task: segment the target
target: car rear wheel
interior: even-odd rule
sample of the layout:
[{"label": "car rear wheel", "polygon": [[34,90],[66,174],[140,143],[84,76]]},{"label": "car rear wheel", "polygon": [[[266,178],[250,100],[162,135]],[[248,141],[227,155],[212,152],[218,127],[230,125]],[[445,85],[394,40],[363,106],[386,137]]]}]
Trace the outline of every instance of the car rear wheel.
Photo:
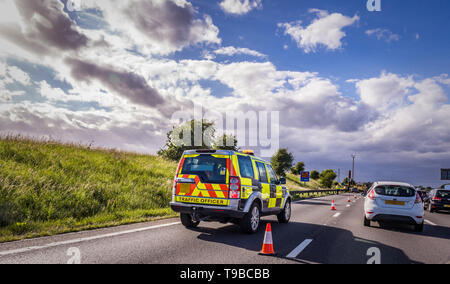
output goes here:
[{"label": "car rear wheel", "polygon": [[370,227],[371,223],[371,221],[370,220],[365,217],[367,216],[364,216],[364,226],[369,227]]},{"label": "car rear wheel", "polygon": [[278,218],[279,223],[281,223],[285,224],[289,222],[291,215],[291,202],[289,198],[286,203],[284,208],[277,216],[277,220]]},{"label": "car rear wheel", "polygon": [[183,214],[180,214],[181,223],[187,228],[192,229],[192,228],[196,228],[200,223],[199,221],[195,222],[192,219],[192,215],[188,214],[187,214],[181,213]]},{"label": "car rear wheel", "polygon": [[249,212],[241,219],[240,226],[243,232],[250,234],[256,233],[258,230],[260,223],[260,209],[259,207],[255,202],[250,208]]}]

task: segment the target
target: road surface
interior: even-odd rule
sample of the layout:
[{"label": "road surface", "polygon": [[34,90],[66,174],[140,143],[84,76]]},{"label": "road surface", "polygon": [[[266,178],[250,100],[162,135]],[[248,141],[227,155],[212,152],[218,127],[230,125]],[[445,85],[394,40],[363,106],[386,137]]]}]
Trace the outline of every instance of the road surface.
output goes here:
[{"label": "road surface", "polygon": [[[264,264],[327,263],[331,264],[352,263],[450,263],[450,213],[426,213],[424,233],[415,233],[410,226],[394,226],[381,228],[374,222],[370,228],[363,226],[363,199],[360,195],[349,204],[347,194],[300,201],[293,203],[291,223],[287,224],[278,224],[275,217],[263,217],[260,231],[254,235],[243,235],[237,226],[215,223],[202,223],[196,230],[187,230],[175,219],[110,228],[0,244],[0,263],[135,263],[186,264]],[[273,240],[277,257],[258,256],[264,237],[264,229],[267,222],[272,222]],[[336,202],[337,211],[331,211],[330,206],[333,198]]]}]

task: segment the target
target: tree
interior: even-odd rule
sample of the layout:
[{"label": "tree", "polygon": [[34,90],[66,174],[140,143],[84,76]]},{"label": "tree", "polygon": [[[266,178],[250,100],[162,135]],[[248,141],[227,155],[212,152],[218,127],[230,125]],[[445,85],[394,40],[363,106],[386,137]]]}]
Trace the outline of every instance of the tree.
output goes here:
[{"label": "tree", "polygon": [[279,149],[273,156],[271,159],[271,163],[274,170],[278,176],[285,176],[285,174],[288,170],[292,168],[293,163],[294,159],[293,154],[288,152],[288,149]]},{"label": "tree", "polygon": [[320,175],[320,183],[323,187],[330,188],[331,188],[334,180],[336,179],[337,175],[332,169],[331,169],[323,171]]},{"label": "tree", "polygon": [[298,162],[291,170],[292,173],[296,175],[300,175],[305,169],[305,164],[302,162]]},{"label": "tree", "polygon": [[310,175],[311,179],[316,180],[318,180],[320,176],[319,172],[315,170],[313,170]]},{"label": "tree", "polygon": [[178,127],[173,127],[173,129],[167,133],[167,138],[165,146],[161,150],[157,151],[159,155],[170,160],[179,161],[186,150],[205,149],[212,149],[214,140],[215,131],[213,122],[209,122],[205,120],[201,121],[192,120]]}]

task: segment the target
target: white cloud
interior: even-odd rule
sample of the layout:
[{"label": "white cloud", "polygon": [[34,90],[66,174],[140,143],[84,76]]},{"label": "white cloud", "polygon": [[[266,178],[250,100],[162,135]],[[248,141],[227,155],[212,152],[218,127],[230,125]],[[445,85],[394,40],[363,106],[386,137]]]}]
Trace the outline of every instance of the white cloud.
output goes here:
[{"label": "white cloud", "polygon": [[391,30],[378,28],[376,29],[367,30],[366,33],[369,36],[374,36],[379,40],[384,40],[389,43],[390,42],[394,41],[398,41],[400,40],[400,36],[397,34],[392,33]]},{"label": "white cloud", "polygon": [[229,47],[223,47],[214,51],[214,53],[221,55],[233,56],[236,55],[248,55],[256,57],[260,57],[263,58],[267,56],[259,52],[246,48],[238,48],[231,46],[227,46]]},{"label": "white cloud", "polygon": [[362,101],[375,109],[381,110],[385,110],[389,108],[400,106],[405,102],[405,98],[409,93],[409,88],[413,87],[414,82],[411,77],[405,78],[399,76],[395,74],[387,73],[382,73],[381,77],[356,81],[356,87]]},{"label": "white cloud", "polygon": [[261,0],[223,0],[219,5],[225,13],[236,15],[243,15],[249,13],[251,10],[256,9],[260,9],[262,8],[262,4]]},{"label": "white cloud", "polygon": [[284,28],[284,35],[289,35],[297,44],[299,48],[303,49],[305,53],[315,52],[318,46],[323,45],[329,50],[335,50],[341,48],[343,44],[342,40],[347,34],[341,30],[344,28],[352,25],[359,20],[359,16],[348,17],[339,13],[329,14],[327,11],[315,9],[310,9],[309,13],[315,13],[316,17],[309,26],[305,27],[302,26],[302,21],[300,21],[289,23],[279,23],[277,27]]}]

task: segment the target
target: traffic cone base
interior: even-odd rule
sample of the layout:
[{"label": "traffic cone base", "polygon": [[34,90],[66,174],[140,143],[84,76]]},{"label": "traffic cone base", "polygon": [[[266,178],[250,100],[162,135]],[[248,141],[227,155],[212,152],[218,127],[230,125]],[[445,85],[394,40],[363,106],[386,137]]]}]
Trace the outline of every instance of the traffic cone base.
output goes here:
[{"label": "traffic cone base", "polygon": [[266,229],[264,240],[263,244],[262,249],[259,254],[261,255],[270,256],[275,256],[276,254],[274,250],[273,243],[272,234],[271,225],[272,224],[268,223]]}]

